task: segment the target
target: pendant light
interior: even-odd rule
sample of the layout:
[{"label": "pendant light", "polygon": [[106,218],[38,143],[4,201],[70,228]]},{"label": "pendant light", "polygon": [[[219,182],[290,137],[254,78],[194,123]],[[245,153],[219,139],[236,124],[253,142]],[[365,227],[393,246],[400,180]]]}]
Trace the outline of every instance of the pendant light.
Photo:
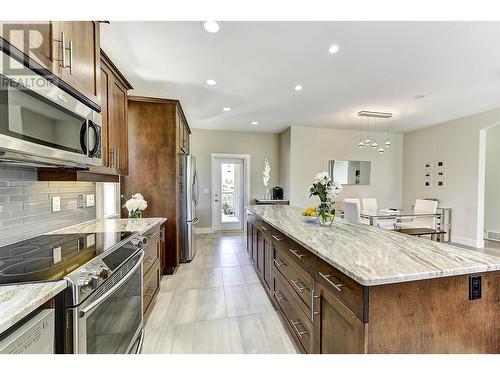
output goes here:
[{"label": "pendant light", "polygon": [[377,149],[378,147],[378,143],[377,145],[376,138],[377,131],[376,127],[377,123],[376,117],[374,121],[375,125],[375,130],[373,134],[374,134],[373,137],[373,141],[371,145],[371,146],[373,149]]},{"label": "pendant light", "polygon": [[362,117],[361,122],[360,139],[358,144],[358,148],[363,148],[365,144],[364,145],[363,138],[363,128],[364,120]]},{"label": "pendant light", "polygon": [[[365,111],[361,111],[356,114],[360,117],[364,117],[367,118],[366,138],[363,137],[363,131],[364,127],[362,122],[362,127],[360,139],[358,146],[360,148],[371,146],[372,149],[376,151],[380,154],[384,153],[386,148],[390,148],[392,145],[387,130],[387,122],[385,121],[381,125],[379,120],[387,120],[392,117],[392,113],[384,112]],[[385,132],[386,138],[385,143],[383,140],[383,133],[381,132]],[[370,123],[371,119],[376,122],[373,124]],[[380,140],[380,146],[377,142],[377,138]]]}]

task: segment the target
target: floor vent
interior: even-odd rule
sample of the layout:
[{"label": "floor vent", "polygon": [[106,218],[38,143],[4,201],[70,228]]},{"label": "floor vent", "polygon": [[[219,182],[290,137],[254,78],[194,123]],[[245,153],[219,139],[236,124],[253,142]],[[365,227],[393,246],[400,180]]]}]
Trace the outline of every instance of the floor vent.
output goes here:
[{"label": "floor vent", "polygon": [[487,239],[490,240],[495,241],[499,241],[500,243],[500,232],[491,231],[487,231]]}]

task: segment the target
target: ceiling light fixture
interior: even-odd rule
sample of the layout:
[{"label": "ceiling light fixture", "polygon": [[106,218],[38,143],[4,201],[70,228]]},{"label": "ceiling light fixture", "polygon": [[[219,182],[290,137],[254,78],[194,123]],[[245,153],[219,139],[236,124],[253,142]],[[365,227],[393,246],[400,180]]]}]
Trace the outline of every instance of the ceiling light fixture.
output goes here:
[{"label": "ceiling light fixture", "polygon": [[294,89],[296,90],[294,91],[301,91],[303,87],[300,85],[296,85]]},{"label": "ceiling light fixture", "polygon": [[208,79],[207,81],[206,79],[206,84],[210,86],[212,86],[216,85],[217,82],[213,79]]},{"label": "ceiling light fixture", "polygon": [[231,110],[231,108],[229,107],[223,107],[222,110],[226,112],[232,111]]},{"label": "ceiling light fixture", "polygon": [[204,21],[202,22],[202,26],[205,31],[209,33],[216,33],[218,32],[220,28],[219,24],[216,21],[210,20],[206,21]]},{"label": "ceiling light fixture", "polygon": [[415,99],[417,100],[426,98],[427,95],[423,94],[419,94],[419,95],[414,96],[414,100]]},{"label": "ceiling light fixture", "polygon": [[334,54],[338,52],[339,50],[339,46],[335,44],[334,44],[330,46],[328,51],[330,54]]},{"label": "ceiling light fixture", "polygon": [[251,124],[253,125],[257,125],[260,124],[256,121],[252,121]]},{"label": "ceiling light fixture", "polygon": [[[392,118],[392,113],[386,112],[363,111],[359,111],[357,114],[358,117],[364,118],[367,120],[368,124],[366,131],[366,140],[363,142],[363,125],[361,132],[360,141],[358,144],[358,148],[363,148],[363,143],[367,146],[370,146],[379,153],[382,154],[384,153],[386,148],[390,148],[392,144],[389,138],[386,121],[382,121]],[[385,129],[386,136],[386,140],[384,144],[378,144],[376,140],[380,135],[380,128]],[[373,139],[370,138],[370,128],[374,128],[372,132]],[[380,121],[383,123],[382,127],[378,126]],[[373,122],[372,126],[370,126],[371,121]]]}]

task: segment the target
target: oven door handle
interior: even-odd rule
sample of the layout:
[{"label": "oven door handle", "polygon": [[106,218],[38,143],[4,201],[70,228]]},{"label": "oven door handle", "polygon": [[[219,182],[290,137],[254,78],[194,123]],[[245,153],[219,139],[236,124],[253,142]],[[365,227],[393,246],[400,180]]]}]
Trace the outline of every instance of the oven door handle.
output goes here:
[{"label": "oven door handle", "polygon": [[119,288],[129,279],[132,277],[135,272],[142,264],[144,256],[144,252],[141,252],[140,258],[137,263],[129,272],[127,276],[122,279],[110,289],[106,292],[100,297],[79,312],[79,317],[82,318],[87,314],[91,312],[100,304],[107,299]]}]

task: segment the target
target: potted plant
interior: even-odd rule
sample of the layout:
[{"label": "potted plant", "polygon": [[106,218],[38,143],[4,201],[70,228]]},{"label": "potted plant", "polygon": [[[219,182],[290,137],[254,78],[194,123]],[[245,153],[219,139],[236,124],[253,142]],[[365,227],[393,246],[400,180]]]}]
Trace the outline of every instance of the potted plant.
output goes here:
[{"label": "potted plant", "polygon": [[331,178],[327,172],[321,172],[316,175],[313,183],[309,189],[310,197],[316,196],[320,199],[320,203],[317,207],[316,212],[317,217],[321,225],[331,225],[334,215],[332,212],[332,201],[342,190],[342,185]]}]

